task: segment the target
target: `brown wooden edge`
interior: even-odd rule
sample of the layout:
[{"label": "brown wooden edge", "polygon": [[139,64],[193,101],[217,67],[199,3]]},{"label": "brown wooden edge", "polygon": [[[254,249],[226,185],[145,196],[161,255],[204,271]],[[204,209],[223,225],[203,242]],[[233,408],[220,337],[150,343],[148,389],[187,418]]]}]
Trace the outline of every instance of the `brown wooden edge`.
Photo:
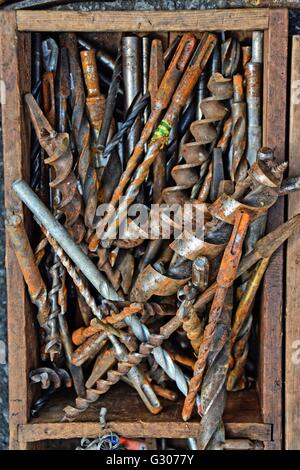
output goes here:
[{"label": "brown wooden edge", "polygon": [[[81,438],[84,436],[89,436],[89,438],[95,438],[102,432],[99,427],[99,423],[95,422],[93,423],[89,422],[87,423],[45,423],[20,425],[19,430],[19,434],[20,442],[34,442],[49,439],[64,439]],[[160,422],[154,423],[155,422],[148,423],[137,420],[133,421],[123,423],[110,421],[109,428],[112,432],[116,432],[127,437],[135,437],[175,438],[179,436],[182,438],[195,437],[198,433],[199,424],[195,423],[171,422],[164,426]],[[247,438],[262,441],[268,441],[271,437],[271,426],[261,423],[225,423],[226,438]]]},{"label": "brown wooden edge", "polygon": [[[286,296],[285,349],[285,448],[288,450],[300,450],[300,410],[299,406],[300,388],[300,376],[299,353],[300,327],[300,288],[299,284],[300,274],[300,244],[299,231],[289,238],[287,249],[287,263]],[[299,124],[300,120],[300,97],[299,93],[300,77],[300,36],[293,36],[292,43],[291,77],[290,88],[291,92],[290,99],[289,142],[289,176],[294,176],[299,175],[300,161],[300,156],[299,152],[300,144]],[[288,218],[300,213],[300,194],[297,191],[289,196],[288,201]]]},{"label": "brown wooden edge", "polygon": [[112,12],[108,11],[98,12],[77,12],[65,11],[61,12],[53,11],[27,11],[21,10],[17,12],[17,22],[19,31],[69,31],[82,32],[105,31],[109,32],[136,31],[142,31],[146,32],[155,31],[182,31],[186,30],[195,31],[237,30],[242,28],[244,30],[267,29],[269,21],[269,9],[245,9],[186,11],[148,11]]},{"label": "brown wooden edge", "polygon": [[[287,27],[288,21],[287,10],[257,9],[259,10],[247,10],[247,19],[244,10],[221,10],[205,12],[181,12],[183,23],[178,21],[178,12],[151,12],[132,12],[120,13],[109,16],[109,21],[103,12],[82,14],[78,12],[68,12],[68,18],[62,18],[58,12],[1,12],[1,66],[2,74],[7,83],[7,94],[10,103],[3,106],[4,152],[6,156],[5,173],[6,195],[6,205],[10,207],[13,205],[18,212],[23,211],[10,191],[11,182],[18,177],[23,176],[22,155],[24,148],[21,143],[22,127],[22,104],[19,98],[23,92],[18,64],[19,54],[18,44],[26,37],[21,35],[16,38],[16,31],[57,31],[61,30],[78,31],[86,30],[85,26],[91,21],[90,30],[107,30],[107,24],[111,24],[109,31],[134,30],[147,31],[168,29],[172,31],[187,29],[193,30],[240,29],[267,29],[265,43],[265,57],[269,58],[265,66],[265,71],[270,68],[268,76],[273,78],[265,80],[264,101],[264,144],[276,147],[277,156],[284,159],[284,136],[285,126],[284,117],[286,73]],[[260,386],[265,396],[261,405],[264,422],[273,424],[273,442],[270,446],[278,449],[281,445],[281,374],[281,359],[280,355],[281,333],[282,275],[277,273],[283,254],[277,253],[267,273],[264,294],[266,304],[262,312],[263,338],[265,346],[262,352],[262,364],[267,357],[267,351],[277,351],[279,359],[272,357],[273,367],[264,363],[261,368]],[[21,315],[17,316],[14,312],[28,311],[23,281],[12,252],[8,244],[7,249],[7,267],[9,274],[7,281],[8,298],[12,298],[13,302],[8,301],[9,348],[13,353],[10,358],[11,448],[18,448],[16,425],[20,424],[21,436],[24,429],[34,425],[26,424],[28,416],[28,403],[25,397],[29,395],[27,383],[26,333],[28,320]],[[276,207],[276,214],[283,215],[282,203]],[[274,302],[274,286],[281,301]],[[274,103],[275,89],[277,98],[281,94],[281,99]],[[19,286],[19,295],[15,297],[15,286]],[[6,162],[14,161],[13,167]],[[268,430],[266,441],[271,437]],[[86,424],[94,427],[94,422]],[[213,12],[214,22],[210,21]]]},{"label": "brown wooden edge", "polygon": [[[0,72],[4,96],[1,108],[2,113],[3,137],[5,204],[6,210],[12,211],[23,216],[23,206],[11,190],[11,185],[14,180],[21,177],[28,179],[30,162],[29,157],[29,142],[27,138],[30,134],[29,121],[25,119],[22,103],[22,95],[31,88],[30,79],[31,42],[29,33],[17,33],[16,18],[15,12],[0,12]],[[7,316],[9,363],[9,413],[10,435],[10,448],[15,449],[19,447],[17,432],[17,426],[27,422],[31,397],[31,393],[28,386],[28,371],[34,363],[35,355],[33,344],[32,312],[26,294],[22,275],[13,251],[8,240],[6,238],[6,268],[7,290]]]},{"label": "brown wooden edge", "polygon": [[[273,256],[268,269],[265,275],[262,296],[262,304],[260,320],[260,361],[259,384],[263,422],[273,424],[272,441],[266,444],[265,448],[278,449],[282,448],[282,324],[284,264],[283,247]],[[263,141],[264,145],[274,148],[276,157],[280,162],[285,160],[286,118],[287,57],[288,51],[288,9],[274,9],[269,12],[269,28],[265,33],[264,64]],[[267,230],[270,231],[284,221],[284,199],[280,198],[269,214]]]}]

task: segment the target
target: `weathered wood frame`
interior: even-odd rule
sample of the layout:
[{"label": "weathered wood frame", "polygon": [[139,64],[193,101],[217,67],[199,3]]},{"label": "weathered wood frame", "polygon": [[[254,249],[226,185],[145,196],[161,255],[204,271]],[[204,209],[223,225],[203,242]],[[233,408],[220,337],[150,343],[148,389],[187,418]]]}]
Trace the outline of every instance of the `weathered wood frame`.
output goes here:
[{"label": "weathered wood frame", "polygon": [[[1,30],[0,35],[0,68],[7,101],[2,105],[5,189],[5,209],[17,212],[29,220],[24,209],[11,190],[11,182],[20,177],[28,180],[30,161],[30,139],[29,120],[21,98],[30,88],[31,31],[101,31],[114,32],[118,31],[147,32],[153,31],[264,30],[264,79],[263,140],[264,144],[275,148],[277,158],[282,162],[285,157],[287,59],[288,31],[288,13],[286,9],[258,9],[236,10],[162,12],[73,12],[33,11],[1,12],[0,17]],[[99,429],[97,422],[71,423],[34,423],[30,418],[31,389],[28,385],[28,371],[37,364],[36,342],[31,311],[27,298],[24,283],[13,250],[7,240],[6,246],[8,339],[9,347],[10,442],[11,449],[29,448],[31,442],[53,439],[98,435]],[[226,428],[230,437],[247,437],[264,441],[265,448],[280,449],[282,445],[282,318],[284,264],[283,251],[278,249],[265,276],[260,317],[260,368],[258,388],[262,422],[250,423],[227,423]],[[134,416],[131,423],[122,424],[121,420],[113,423],[113,428],[130,436],[169,436],[186,437],[197,434],[197,423],[181,423],[179,416],[177,422],[155,422],[155,417],[147,422],[140,423]],[[273,228],[284,220],[284,200],[281,199],[271,213],[268,229]]]}]

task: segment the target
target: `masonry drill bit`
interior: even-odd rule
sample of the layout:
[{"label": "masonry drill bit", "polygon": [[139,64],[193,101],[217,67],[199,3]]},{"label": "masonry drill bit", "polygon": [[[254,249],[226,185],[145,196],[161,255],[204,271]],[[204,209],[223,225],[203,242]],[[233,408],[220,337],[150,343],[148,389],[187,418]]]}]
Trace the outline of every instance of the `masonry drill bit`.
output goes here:
[{"label": "masonry drill bit", "polygon": [[[142,132],[139,140],[127,164],[126,168],[121,177],[118,185],[114,192],[110,202],[110,207],[115,208],[125,188],[134,172],[143,153],[145,144],[148,140],[158,122],[162,112],[168,105],[171,99],[172,95],[196,45],[196,39],[193,35],[186,33],[182,37],[175,54],[162,80],[158,91],[156,95],[155,104],[153,104],[149,118]],[[93,247],[89,246],[94,252],[98,245],[98,241],[102,236],[101,229],[98,228],[97,235],[93,241]],[[109,212],[102,222],[103,228],[105,228],[113,213]]]},{"label": "masonry drill bit", "polygon": [[50,311],[50,306],[46,287],[39,270],[35,263],[35,258],[24,226],[21,217],[17,215],[8,215],[6,221],[6,227],[17,257],[20,268],[24,277],[25,282],[28,288],[29,295],[34,305],[36,305],[38,310],[37,320],[40,326],[45,330],[47,335],[46,342],[46,350],[50,355],[51,360],[60,353],[61,347],[61,342],[59,334],[57,330],[57,324],[55,320],[56,314]]},{"label": "masonry drill bit", "polygon": [[20,179],[15,181],[12,186],[13,189],[19,197],[35,216],[37,222],[45,228],[77,266],[83,274],[103,297],[110,300],[123,300],[114,290],[104,277],[101,274],[91,260],[75,242],[66,230],[55,218],[48,209],[42,202],[25,181]]},{"label": "masonry drill bit", "polygon": [[257,152],[261,146],[262,142],[261,115],[262,74],[262,64],[263,32],[259,31],[252,32],[252,56],[251,61],[247,63],[245,75],[246,75],[246,90],[247,112],[247,118],[248,140],[246,156],[250,166],[254,163],[256,159]]},{"label": "masonry drill bit", "polygon": [[77,180],[72,169],[73,163],[73,159],[69,144],[69,135],[66,133],[56,133],[45,117],[31,94],[26,94],[25,98],[30,114],[31,119],[41,146],[49,156],[44,162],[50,165],[55,169],[55,178],[50,183],[50,187],[61,192],[61,202],[54,208],[64,213],[66,218],[65,225],[68,230],[78,244],[84,236],[85,230],[81,216],[82,202],[77,186]]},{"label": "masonry drill bit", "polygon": [[[137,197],[141,185],[147,176],[149,172],[150,167],[160,151],[166,144],[170,131],[177,121],[180,112],[192,92],[195,85],[211,54],[216,42],[216,37],[211,34],[204,34],[193,56],[173,97],[170,105],[163,119],[153,135],[149,148],[144,160],[139,166],[127,190],[105,235],[105,244],[111,245],[111,233],[115,231],[114,221],[118,227],[123,221],[127,213],[127,209]],[[165,82],[163,78],[161,85]]]}]

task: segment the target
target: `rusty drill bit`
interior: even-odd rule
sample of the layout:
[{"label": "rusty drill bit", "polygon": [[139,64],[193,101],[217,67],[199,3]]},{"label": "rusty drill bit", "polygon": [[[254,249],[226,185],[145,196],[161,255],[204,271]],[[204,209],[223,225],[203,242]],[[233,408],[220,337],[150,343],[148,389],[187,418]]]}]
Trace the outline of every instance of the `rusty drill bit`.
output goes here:
[{"label": "rusty drill bit", "polygon": [[[110,235],[111,237],[111,232],[115,230],[114,221],[118,227],[123,222],[127,212],[127,207],[131,205],[138,195],[140,186],[148,175],[150,167],[161,149],[165,146],[171,129],[175,126],[180,112],[192,92],[195,85],[210,56],[213,49],[216,43],[216,37],[211,34],[204,34],[192,58],[188,67],[185,72],[173,97],[170,105],[161,123],[154,133],[147,153],[144,160],[139,166],[128,188],[122,201],[119,206],[117,211],[105,235],[105,244],[111,245]],[[161,85],[165,82],[163,78]]]},{"label": "rusty drill bit", "polygon": [[18,179],[11,186],[22,202],[24,202],[34,215],[38,224],[46,229],[55,240],[59,243],[62,248],[91,283],[104,298],[111,300],[123,300],[121,296],[117,294],[111,286],[98,270],[94,264],[78,245],[74,241],[66,230],[55,218],[49,210],[32,190],[24,180]]},{"label": "rusty drill bit", "polygon": [[[256,293],[269,263],[270,258],[264,258],[258,262],[255,268],[252,272],[251,276],[247,283],[246,289],[243,293],[236,311],[234,317],[231,333],[230,342],[230,351],[229,366],[231,370],[229,373],[227,384],[227,389],[231,391],[234,387],[237,380],[237,375],[235,370],[235,366],[241,356],[243,356],[244,350],[240,348],[235,349],[236,343],[240,340],[242,336],[248,335],[248,328],[244,332],[245,326],[248,322],[251,326],[252,320],[252,314],[251,312]],[[240,376],[243,372],[242,369]]]},{"label": "rusty drill bit", "polygon": [[225,439],[225,432],[222,417],[224,412],[226,396],[225,384],[228,368],[229,345],[232,305],[231,299],[232,297],[232,288],[229,290],[222,309],[222,314],[217,323],[215,332],[207,359],[207,366],[202,382],[200,398],[200,407],[197,408],[201,418],[197,443],[199,450],[215,450],[222,449]]},{"label": "rusty drill bit", "polygon": [[[151,108],[154,107],[155,100],[158,89],[163,77],[165,70],[162,43],[159,39],[154,39],[152,42],[151,47],[150,64],[149,81],[148,87],[151,99]],[[162,191],[165,185],[166,176],[165,172],[166,172],[165,164],[166,164],[165,152],[166,151],[162,150],[157,157],[153,165],[153,202],[156,203],[158,202],[161,196]]]},{"label": "rusty drill bit", "polygon": [[[125,188],[134,172],[143,153],[145,144],[148,140],[158,122],[162,112],[168,105],[171,99],[173,93],[192,53],[196,43],[196,39],[193,35],[186,33],[182,37],[175,54],[162,80],[154,102],[152,108],[151,113],[132,154],[127,163],[126,168],[121,177],[117,187],[114,192],[110,202],[110,206],[115,208]],[[98,242],[102,235],[101,233],[97,233],[97,237],[93,241],[93,245],[89,244],[89,248],[95,251],[98,245]],[[104,230],[112,214],[109,212],[103,221]]]},{"label": "rusty drill bit", "polygon": [[8,215],[6,221],[6,228],[9,234],[9,237],[13,245],[26,285],[27,285],[29,294],[33,304],[37,306],[38,312],[37,318],[40,326],[47,332],[46,345],[46,350],[50,355],[52,362],[55,356],[59,354],[61,349],[61,340],[57,328],[56,313],[51,311],[46,287],[39,270],[35,263],[35,259],[24,225],[20,216],[16,215]]},{"label": "rusty drill bit", "polygon": [[72,169],[73,163],[73,159],[69,144],[69,137],[67,133],[56,133],[45,117],[31,94],[26,94],[25,98],[30,114],[31,119],[41,146],[44,148],[49,157],[44,161],[55,169],[55,179],[50,182],[50,187],[60,191],[61,195],[61,199],[60,204],[54,208],[64,213],[66,217],[65,225],[76,242],[79,243],[83,238],[85,230],[81,216],[82,202],[77,186],[77,180]]},{"label": "rusty drill bit", "polygon": [[250,214],[246,212],[240,211],[237,215],[231,237],[225,249],[217,279],[218,286],[216,290],[214,298],[209,315],[208,323],[204,330],[203,339],[199,349],[198,358],[195,365],[193,378],[190,381],[188,394],[185,400],[182,415],[184,421],[187,421],[191,416],[195,402],[196,395],[202,382],[209,352],[215,332],[218,321],[222,312],[222,307],[226,297],[229,288],[232,284],[235,278],[242,252],[242,246],[250,221]]},{"label": "rusty drill bit", "polygon": [[256,159],[257,152],[261,145],[262,141],[261,116],[262,71],[262,63],[263,33],[260,31],[256,31],[252,33],[252,56],[251,61],[247,63],[245,75],[246,77],[246,91],[248,131],[247,159],[250,165],[254,163]]},{"label": "rusty drill bit", "polygon": [[245,179],[247,172],[247,162],[245,159],[245,151],[247,142],[246,129],[246,104],[244,100],[243,81],[242,75],[238,74],[233,76],[233,101],[231,106],[232,116],[232,137],[231,141],[232,151],[232,158],[230,171],[231,179],[234,181],[238,179],[240,180]]}]

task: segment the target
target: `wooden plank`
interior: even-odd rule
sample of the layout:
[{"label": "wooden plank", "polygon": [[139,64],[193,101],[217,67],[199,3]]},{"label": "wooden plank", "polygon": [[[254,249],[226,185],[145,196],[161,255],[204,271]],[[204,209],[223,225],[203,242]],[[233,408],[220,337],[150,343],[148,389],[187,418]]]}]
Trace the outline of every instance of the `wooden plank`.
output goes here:
[{"label": "wooden plank", "polygon": [[[260,371],[259,384],[262,412],[264,423],[273,423],[273,441],[269,448],[280,449],[282,445],[282,324],[283,286],[283,268],[284,264],[283,249],[281,248],[273,256],[264,278],[262,297],[262,305],[260,319]],[[269,28],[265,33],[264,68],[264,95],[263,118],[263,144],[274,149],[276,158],[280,162],[284,161],[285,157],[286,109],[287,60],[288,46],[288,11],[275,9],[270,11]],[[267,231],[274,230],[284,219],[284,199],[280,197],[278,201],[269,213]]]},{"label": "wooden plank", "polygon": [[249,30],[262,30],[268,28],[268,23],[269,9],[232,9],[230,10],[186,11],[139,11],[111,12],[107,11],[99,12],[94,12],[66,11],[62,12],[52,11],[33,11],[27,12],[22,10],[17,12],[17,22],[19,31],[68,31],[81,32],[104,31],[117,31],[121,32],[126,31],[142,31],[146,32],[155,31],[197,31],[236,30],[240,29]]},{"label": "wooden plank", "polygon": [[[87,437],[94,438],[106,432],[101,430],[98,422],[85,422],[83,423],[51,423],[31,424],[19,425],[19,432],[20,438],[24,442],[35,442],[47,439],[67,439]],[[123,436],[134,438],[138,437],[141,438],[183,438],[194,437],[198,435],[199,422],[188,423],[180,422],[173,423],[171,420],[165,428],[158,424],[154,429],[153,423],[146,423],[139,420],[134,420],[131,422],[109,421],[109,430],[117,433]],[[255,440],[266,441],[271,438],[271,425],[260,423],[225,423],[226,437],[231,438],[247,438]]]},{"label": "wooden plank", "polygon": [[[76,422],[62,424],[63,408],[67,405],[74,404],[73,398],[68,394],[56,396],[50,401],[40,413],[39,417],[32,419],[29,425],[20,426],[20,440],[24,442],[47,439],[68,438],[87,436],[93,437],[99,433],[98,417],[100,408],[104,407],[108,409],[107,420],[111,429],[121,434],[132,437],[192,437],[198,435],[199,419],[196,415],[187,424],[181,420],[181,412],[183,400],[181,399],[174,403],[161,399],[163,410],[158,416],[151,415],[141,403],[139,397],[135,391],[123,384],[118,384],[110,390],[110,393],[105,395],[77,418]],[[271,438],[271,426],[263,423],[260,415],[257,392],[253,389],[241,392],[229,393],[224,415],[224,419],[227,435],[232,438],[247,438],[265,441]]]},{"label": "wooden plank", "polygon": [[[287,266],[286,289],[286,319],[285,360],[285,447],[289,450],[300,450],[300,408],[299,404],[300,388],[300,368],[299,353],[297,354],[297,348],[299,352],[300,326],[300,288],[299,284],[300,272],[300,241],[299,232],[293,235],[289,240],[287,248]],[[299,149],[300,145],[299,122],[300,118],[300,36],[293,36],[292,43],[291,86],[289,144],[289,176],[295,176],[299,175],[300,161]],[[290,195],[288,199],[288,216],[292,217],[300,212],[300,194],[297,192]]]},{"label": "wooden plank", "polygon": [[[29,147],[27,137],[29,133],[29,128],[25,121],[21,99],[23,93],[30,89],[30,33],[24,33],[16,34],[16,18],[14,12],[1,12],[0,17],[1,32],[0,49],[0,73],[4,91],[4,101],[2,105],[5,197],[5,206],[7,210],[23,215],[23,209],[21,204],[10,188],[14,180],[21,177],[28,178],[29,170]],[[33,345],[38,343],[32,339],[31,332],[33,331],[31,311],[26,294],[22,275],[13,251],[8,240],[6,238],[6,268],[7,290],[7,314],[8,334],[9,368],[10,447],[14,449],[19,447],[17,436],[17,427],[19,423],[26,423],[28,419],[30,394],[28,388],[28,371],[35,358]]]}]

